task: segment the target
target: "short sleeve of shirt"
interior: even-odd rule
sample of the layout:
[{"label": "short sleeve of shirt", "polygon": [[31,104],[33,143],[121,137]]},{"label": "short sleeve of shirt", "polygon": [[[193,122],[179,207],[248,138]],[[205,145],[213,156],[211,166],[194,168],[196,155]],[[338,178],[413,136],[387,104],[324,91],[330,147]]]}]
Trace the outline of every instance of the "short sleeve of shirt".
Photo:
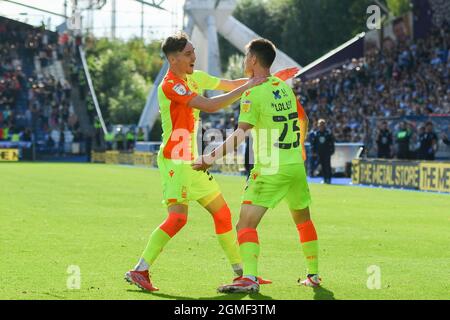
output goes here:
[{"label": "short sleeve of shirt", "polygon": [[254,126],[255,126],[259,117],[259,108],[258,104],[254,95],[252,95],[250,91],[245,91],[241,98],[240,105],[240,109],[239,122],[243,122],[248,123]]},{"label": "short sleeve of shirt", "polygon": [[307,117],[303,107],[299,101],[300,100],[296,99],[297,106],[298,118],[301,120],[306,120]]},{"label": "short sleeve of shirt", "polygon": [[219,86],[220,82],[220,78],[219,78],[212,76],[205,72],[200,70],[195,70],[192,76],[194,80],[202,90],[213,90],[217,88]]},{"label": "short sleeve of shirt", "polygon": [[189,89],[183,82],[179,81],[175,81],[171,80],[172,81],[165,81],[162,86],[163,91],[165,96],[170,100],[177,103],[184,104],[188,104],[193,98],[197,96],[197,94],[189,90]]}]

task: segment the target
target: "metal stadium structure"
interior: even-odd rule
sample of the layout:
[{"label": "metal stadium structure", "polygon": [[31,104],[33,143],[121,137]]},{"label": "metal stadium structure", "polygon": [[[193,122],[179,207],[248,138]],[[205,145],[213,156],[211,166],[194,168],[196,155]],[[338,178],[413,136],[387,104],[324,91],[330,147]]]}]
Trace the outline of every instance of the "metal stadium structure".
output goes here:
[{"label": "metal stadium structure", "polygon": [[[220,60],[219,51],[218,34],[221,35],[240,51],[244,53],[245,46],[250,40],[261,37],[231,15],[236,6],[236,0],[186,0],[184,7],[184,12],[187,22],[183,30],[191,37],[192,42],[195,44],[197,56],[196,69],[204,70],[213,75],[220,76]],[[159,111],[157,100],[157,88],[162,79],[167,71],[168,65],[166,61],[162,68],[147,99],[146,104],[139,121],[139,126],[144,128],[151,129],[158,116]],[[277,56],[272,68],[276,70],[287,67],[300,66],[297,62],[281,51],[277,49]]]}]

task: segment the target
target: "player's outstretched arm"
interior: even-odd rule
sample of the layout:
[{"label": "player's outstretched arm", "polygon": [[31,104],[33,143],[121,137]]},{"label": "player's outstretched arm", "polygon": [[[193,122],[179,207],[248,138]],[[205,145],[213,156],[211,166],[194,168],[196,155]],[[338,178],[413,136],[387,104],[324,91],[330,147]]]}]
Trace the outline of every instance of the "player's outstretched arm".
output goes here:
[{"label": "player's outstretched arm", "polygon": [[287,68],[279,71],[274,74],[274,75],[284,81],[285,81],[294,77],[300,70],[298,67],[290,67],[292,68]]},{"label": "player's outstretched arm", "polygon": [[[231,91],[245,84],[248,80],[248,78],[243,78],[234,80],[221,79],[219,84],[216,90],[219,90],[227,92]],[[292,68],[288,68],[278,71],[273,75],[277,77],[284,81],[285,81],[293,77],[298,73],[300,69],[296,67],[290,67]]]},{"label": "player's outstretched arm", "polygon": [[195,108],[208,113],[218,112],[217,111],[230,105],[234,102],[238,100],[245,91],[266,81],[267,77],[262,77],[258,78],[251,78],[244,84],[230,92],[210,98],[206,98],[202,96],[196,96],[189,101],[188,106]]},{"label": "player's outstretched arm", "polygon": [[239,78],[241,79],[229,80],[225,79],[221,79],[219,84],[217,88],[215,89],[218,90],[228,92],[233,90],[245,84],[249,79],[247,78]]},{"label": "player's outstretched arm", "polygon": [[236,150],[239,145],[245,140],[246,133],[254,127],[252,125],[244,122],[239,122],[238,127],[222,144],[215,149],[209,154],[201,156],[191,165],[194,170],[205,170],[212,166],[214,162],[220,159],[230,152]]}]

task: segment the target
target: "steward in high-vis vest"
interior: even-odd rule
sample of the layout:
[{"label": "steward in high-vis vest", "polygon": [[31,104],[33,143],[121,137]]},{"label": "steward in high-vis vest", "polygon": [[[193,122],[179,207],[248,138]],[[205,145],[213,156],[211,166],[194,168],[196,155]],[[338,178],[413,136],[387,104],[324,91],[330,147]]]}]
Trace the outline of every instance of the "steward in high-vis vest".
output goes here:
[{"label": "steward in high-vis vest", "polygon": [[19,142],[20,140],[20,134],[16,133],[14,133],[13,135],[12,133],[11,141],[14,142]]},{"label": "steward in high-vis vest", "polygon": [[132,129],[131,129],[127,132],[126,136],[127,150],[131,150],[134,146],[135,140],[135,135]]},{"label": "steward in high-vis vest", "polygon": [[104,137],[106,144],[106,150],[112,150],[115,138],[115,134],[112,132],[107,132]]},{"label": "steward in high-vis vest", "polygon": [[397,158],[400,159],[410,159],[410,139],[412,135],[412,133],[407,126],[405,122],[401,122],[399,126],[399,130],[396,134],[397,152]]},{"label": "steward in high-vis vest", "polygon": [[141,128],[140,127],[137,134],[137,138],[136,140],[140,142],[146,141],[145,140],[145,133],[143,129]]},{"label": "steward in high-vis vest", "polygon": [[3,130],[3,140],[9,140],[9,128],[7,127],[6,126]]}]

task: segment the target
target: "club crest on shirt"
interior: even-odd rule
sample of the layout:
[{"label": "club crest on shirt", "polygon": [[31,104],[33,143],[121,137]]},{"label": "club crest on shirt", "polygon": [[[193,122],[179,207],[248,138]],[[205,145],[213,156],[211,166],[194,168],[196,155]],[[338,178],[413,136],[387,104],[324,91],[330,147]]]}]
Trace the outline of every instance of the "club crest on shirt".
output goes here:
[{"label": "club crest on shirt", "polygon": [[189,85],[189,87],[193,88],[194,91],[199,91],[199,89],[198,85],[194,82],[190,82]]},{"label": "club crest on shirt", "polygon": [[250,112],[251,106],[251,101],[246,100],[241,103],[241,112],[246,113]]},{"label": "club crest on shirt", "polygon": [[186,88],[183,84],[179,83],[174,86],[173,85],[173,90],[179,95],[183,96],[187,94],[188,92]]}]

